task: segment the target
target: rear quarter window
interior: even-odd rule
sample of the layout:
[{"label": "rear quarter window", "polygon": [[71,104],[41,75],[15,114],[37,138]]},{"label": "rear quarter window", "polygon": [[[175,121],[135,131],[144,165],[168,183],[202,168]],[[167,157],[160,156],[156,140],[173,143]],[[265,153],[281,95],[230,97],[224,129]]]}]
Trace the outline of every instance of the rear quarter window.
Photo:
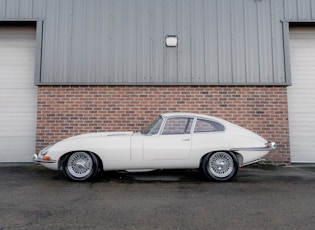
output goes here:
[{"label": "rear quarter window", "polygon": [[225,129],[225,127],[221,124],[217,122],[209,120],[201,119],[197,119],[197,121],[194,129],[194,133],[212,132],[217,132],[226,130]]}]

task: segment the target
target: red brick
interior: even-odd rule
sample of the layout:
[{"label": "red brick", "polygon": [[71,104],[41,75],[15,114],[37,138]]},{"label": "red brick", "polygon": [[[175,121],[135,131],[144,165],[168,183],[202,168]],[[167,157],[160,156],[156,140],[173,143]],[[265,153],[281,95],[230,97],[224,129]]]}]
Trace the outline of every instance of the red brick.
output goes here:
[{"label": "red brick", "polygon": [[39,86],[38,91],[37,149],[38,150],[49,144],[53,143],[67,137],[87,132],[134,130],[140,130],[150,123],[159,113],[179,111],[201,113],[218,116],[256,132],[267,139],[277,141],[278,149],[268,156],[268,160],[275,162],[290,163],[287,97],[286,87],[276,86],[265,87],[251,86],[237,86],[233,87],[219,86],[95,86]]}]

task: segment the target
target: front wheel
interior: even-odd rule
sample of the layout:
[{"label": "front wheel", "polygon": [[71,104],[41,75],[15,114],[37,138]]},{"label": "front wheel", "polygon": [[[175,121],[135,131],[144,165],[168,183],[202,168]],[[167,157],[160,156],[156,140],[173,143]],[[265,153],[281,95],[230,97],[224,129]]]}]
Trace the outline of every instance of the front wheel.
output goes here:
[{"label": "front wheel", "polygon": [[232,179],[236,174],[238,170],[238,166],[239,167],[237,158],[233,153],[220,151],[219,152],[209,153],[204,159],[202,163],[202,170],[206,177],[211,180],[214,181],[228,181]]},{"label": "front wheel", "polygon": [[67,177],[71,180],[78,181],[83,181],[91,179],[96,176],[98,169],[98,163],[97,159],[94,154],[85,152],[76,152],[69,154],[66,158],[64,162],[64,172]]}]

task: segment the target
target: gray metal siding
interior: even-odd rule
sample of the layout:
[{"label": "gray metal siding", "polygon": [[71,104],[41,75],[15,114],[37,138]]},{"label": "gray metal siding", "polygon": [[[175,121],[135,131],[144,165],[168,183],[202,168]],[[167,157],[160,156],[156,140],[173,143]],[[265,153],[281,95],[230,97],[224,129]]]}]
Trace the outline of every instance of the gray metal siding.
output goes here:
[{"label": "gray metal siding", "polygon": [[[285,85],[290,83],[290,76],[286,75],[286,66],[284,44],[284,34],[281,20],[304,21],[315,20],[315,0],[0,0],[0,21],[37,20],[43,20],[43,36],[42,45],[41,76],[37,84],[146,84],[241,85]],[[177,35],[179,45],[175,48],[165,47],[165,35]]]}]

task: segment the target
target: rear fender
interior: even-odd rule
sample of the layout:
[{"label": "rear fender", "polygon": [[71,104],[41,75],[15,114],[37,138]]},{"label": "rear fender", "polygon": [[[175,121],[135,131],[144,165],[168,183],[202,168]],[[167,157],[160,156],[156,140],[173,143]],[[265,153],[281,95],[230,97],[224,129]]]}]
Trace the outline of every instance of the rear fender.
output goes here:
[{"label": "rear fender", "polygon": [[222,152],[230,152],[232,156],[239,166],[240,167],[243,163],[243,159],[242,155],[234,151],[224,150],[218,150],[216,151],[210,152],[206,154],[203,155],[200,160],[199,167],[200,169],[201,167],[201,165],[204,159],[209,153]]}]

